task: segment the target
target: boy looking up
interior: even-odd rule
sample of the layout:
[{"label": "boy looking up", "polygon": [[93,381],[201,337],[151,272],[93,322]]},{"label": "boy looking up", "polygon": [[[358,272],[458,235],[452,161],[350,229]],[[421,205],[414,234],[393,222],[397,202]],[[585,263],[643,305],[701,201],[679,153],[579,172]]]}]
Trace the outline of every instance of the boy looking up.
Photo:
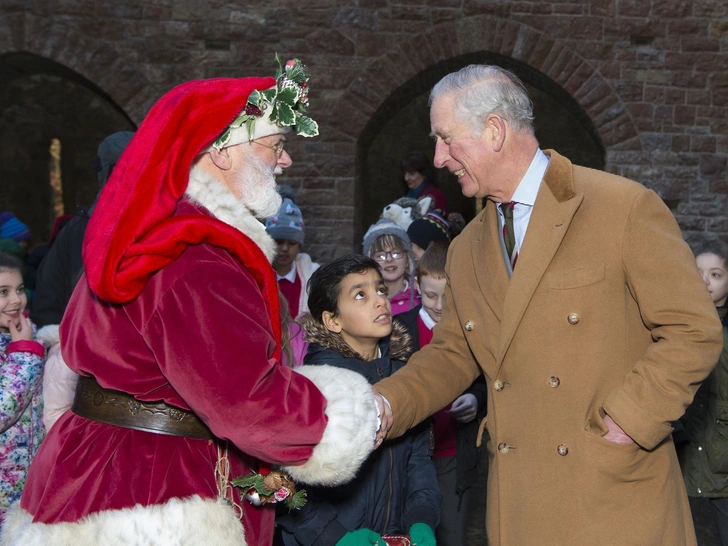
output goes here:
[{"label": "boy looking up", "polygon": [[[409,534],[413,542],[421,546],[435,546],[434,530],[437,525],[441,497],[429,447],[429,424],[424,424],[414,428],[397,440],[386,443],[370,455],[353,481],[338,487],[307,487],[308,501],[302,509],[283,515],[279,521],[283,529],[283,540],[286,545],[354,546],[368,544],[384,545],[382,535]],[[309,314],[299,318],[310,344],[305,364],[344,368],[361,374],[372,384],[402,368],[411,351],[410,338],[401,324],[393,330],[391,309],[387,291],[377,262],[365,256],[350,254],[323,266],[313,273],[309,283]]]}]

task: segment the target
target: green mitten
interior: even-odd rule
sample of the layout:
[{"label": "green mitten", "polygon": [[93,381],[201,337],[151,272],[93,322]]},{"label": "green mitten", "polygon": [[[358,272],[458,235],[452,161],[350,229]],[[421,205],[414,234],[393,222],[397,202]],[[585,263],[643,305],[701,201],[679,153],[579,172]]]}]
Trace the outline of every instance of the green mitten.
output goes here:
[{"label": "green mitten", "polygon": [[386,546],[386,543],[382,540],[380,534],[365,528],[348,532],[337,542],[336,546],[370,546],[374,545],[379,546]]},{"label": "green mitten", "polygon": [[433,529],[428,525],[424,523],[415,523],[410,528],[410,538],[413,546],[436,546],[436,538]]}]

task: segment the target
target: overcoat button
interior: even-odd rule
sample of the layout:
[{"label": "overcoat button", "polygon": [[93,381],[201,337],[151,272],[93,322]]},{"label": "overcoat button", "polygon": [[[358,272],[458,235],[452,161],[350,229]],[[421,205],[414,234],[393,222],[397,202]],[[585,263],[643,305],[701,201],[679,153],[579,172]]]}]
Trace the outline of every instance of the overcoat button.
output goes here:
[{"label": "overcoat button", "polygon": [[501,392],[504,388],[504,383],[500,380],[496,380],[493,385],[495,390],[498,392]]},{"label": "overcoat button", "polygon": [[498,446],[498,451],[503,454],[509,453],[508,452],[510,448],[506,443],[500,443]]},{"label": "overcoat button", "polygon": [[580,318],[578,314],[576,313],[570,313],[567,318],[568,322],[573,325],[577,324],[579,322]]},{"label": "overcoat button", "polygon": [[552,376],[549,381],[549,385],[551,388],[555,388],[559,386],[560,384],[560,380],[558,377],[554,376]]},{"label": "overcoat button", "polygon": [[474,323],[471,321],[467,321],[465,324],[465,329],[468,331],[472,331],[474,327]]},{"label": "overcoat button", "polygon": [[562,444],[558,446],[557,449],[558,454],[562,456],[566,456],[568,453],[568,447]]}]

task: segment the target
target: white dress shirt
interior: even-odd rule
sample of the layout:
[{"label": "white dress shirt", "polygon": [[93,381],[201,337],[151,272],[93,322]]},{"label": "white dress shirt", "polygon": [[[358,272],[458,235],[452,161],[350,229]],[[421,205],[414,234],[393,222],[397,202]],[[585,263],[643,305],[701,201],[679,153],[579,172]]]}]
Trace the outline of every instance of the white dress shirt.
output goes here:
[{"label": "white dress shirt", "polygon": [[[517,203],[514,207],[513,216],[515,243],[515,251],[519,253],[523,243],[538,192],[544,175],[548,167],[550,159],[539,149],[538,149],[527,171],[517,187],[511,199],[513,201]],[[500,206],[496,207],[499,217],[499,224],[502,231],[505,220]]]},{"label": "white dress shirt", "polygon": [[294,283],[296,279],[296,266],[295,261],[290,265],[292,265],[291,269],[286,275],[282,276],[277,273],[276,274],[277,281],[280,281],[281,279],[285,279],[291,282],[292,283]]}]

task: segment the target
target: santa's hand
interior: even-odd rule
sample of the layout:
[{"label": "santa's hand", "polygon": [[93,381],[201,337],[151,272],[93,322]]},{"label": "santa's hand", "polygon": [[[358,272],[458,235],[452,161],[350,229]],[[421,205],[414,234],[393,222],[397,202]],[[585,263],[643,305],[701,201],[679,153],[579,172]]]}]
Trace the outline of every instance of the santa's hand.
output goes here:
[{"label": "santa's hand", "polygon": [[11,342],[26,340],[24,341],[31,341],[33,338],[32,324],[29,318],[21,315],[18,328],[12,320],[10,320],[8,325],[11,337]]},{"label": "santa's hand", "polygon": [[377,430],[375,445],[375,449],[379,447],[386,438],[387,434],[391,428],[393,423],[393,417],[391,408],[388,403],[376,389],[377,388],[372,387],[378,414],[378,422],[379,426]]},{"label": "santa's hand", "polygon": [[455,419],[460,422],[465,423],[472,421],[475,417],[477,412],[477,398],[472,394],[468,393],[460,396],[454,401],[448,413]]}]

